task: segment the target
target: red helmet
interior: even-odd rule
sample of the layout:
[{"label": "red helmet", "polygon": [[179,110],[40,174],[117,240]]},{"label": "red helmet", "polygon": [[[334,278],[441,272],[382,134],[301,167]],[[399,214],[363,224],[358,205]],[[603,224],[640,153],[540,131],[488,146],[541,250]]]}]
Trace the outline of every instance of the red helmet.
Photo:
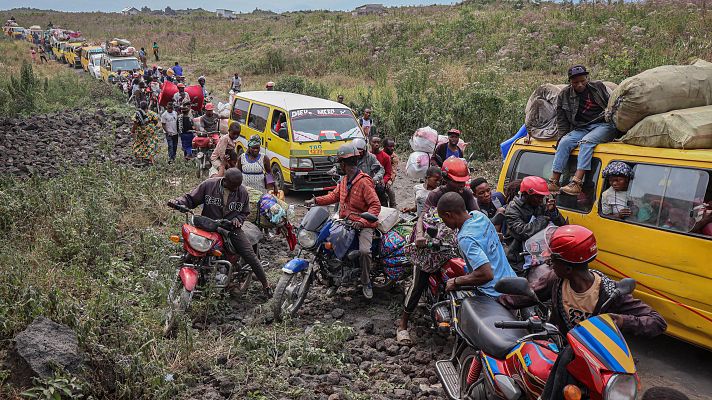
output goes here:
[{"label": "red helmet", "polygon": [[586,228],[578,225],[566,225],[556,229],[548,240],[548,245],[551,251],[553,258],[560,259],[567,262],[577,264],[587,263],[593,260],[597,255],[597,244],[593,232]]},{"label": "red helmet", "polygon": [[452,181],[464,183],[468,181],[470,178],[468,167],[466,163],[463,159],[454,157],[450,157],[444,161],[442,167],[442,171],[445,176]]},{"label": "red helmet", "polygon": [[543,178],[536,176],[526,176],[522,181],[520,185],[520,192],[522,193],[543,195],[545,196],[550,194],[547,183]]},{"label": "red helmet", "polygon": [[214,110],[214,105],[211,103],[207,103],[205,106],[205,110]]}]

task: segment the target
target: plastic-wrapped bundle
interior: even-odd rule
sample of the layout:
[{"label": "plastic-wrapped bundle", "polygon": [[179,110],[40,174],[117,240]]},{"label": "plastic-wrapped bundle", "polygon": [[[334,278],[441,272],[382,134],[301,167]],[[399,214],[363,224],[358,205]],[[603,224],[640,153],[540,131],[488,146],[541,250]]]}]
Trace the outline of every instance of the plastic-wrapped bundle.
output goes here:
[{"label": "plastic-wrapped bundle", "polygon": [[418,152],[422,152],[431,153],[433,152],[438,140],[438,134],[435,130],[428,126],[426,126],[416,130],[410,140],[410,144],[413,151]]},{"label": "plastic-wrapped bundle", "polygon": [[424,152],[416,151],[411,153],[406,164],[406,175],[413,179],[420,179],[425,178],[426,172],[429,166],[430,162],[430,156]]}]

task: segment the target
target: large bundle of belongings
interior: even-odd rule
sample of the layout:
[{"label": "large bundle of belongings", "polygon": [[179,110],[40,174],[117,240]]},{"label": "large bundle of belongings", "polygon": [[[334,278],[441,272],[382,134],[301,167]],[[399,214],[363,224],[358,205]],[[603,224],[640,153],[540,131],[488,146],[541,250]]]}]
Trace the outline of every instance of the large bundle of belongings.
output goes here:
[{"label": "large bundle of belongings", "polygon": [[690,65],[663,66],[651,69],[624,80],[611,96],[606,112],[608,120],[614,123],[619,131],[626,133],[620,140],[625,143],[642,146],[689,149],[712,148],[712,63],[703,60],[699,60]]},{"label": "large bundle of belongings", "polygon": [[[567,85],[559,84],[557,85],[546,83],[537,88],[528,99],[525,110],[525,124],[528,135],[533,138],[540,140],[556,140],[565,133],[558,133],[556,122],[557,106],[557,99],[560,93]],[[604,82],[610,94],[617,86],[614,82]]]},{"label": "large bundle of belongings", "polygon": [[[406,164],[406,175],[412,178],[416,179],[425,177],[427,169],[430,164],[430,159],[437,146],[448,141],[448,135],[439,135],[437,131],[430,127],[426,126],[416,130],[409,141],[411,147],[413,151],[410,155]],[[461,138],[458,143],[458,147],[464,152],[466,144]]]},{"label": "large bundle of belongings", "polygon": [[[185,86],[185,92],[190,96],[191,102],[191,109],[196,112],[202,110],[204,100],[202,87],[198,85]],[[169,81],[165,81],[162,86],[159,96],[159,103],[162,107],[166,107],[169,102],[173,101],[174,94],[178,92],[178,88],[176,84]]]},{"label": "large bundle of belongings", "polygon": [[246,186],[249,198],[251,210],[247,220],[260,227],[265,228],[276,228],[285,226],[294,216],[294,210],[285,202],[283,193],[281,192],[276,196],[271,193],[263,193],[262,191]]},{"label": "large bundle of belongings", "polygon": [[132,47],[130,41],[123,39],[114,38],[102,46],[107,54],[114,56],[133,56],[136,51],[134,47]]}]

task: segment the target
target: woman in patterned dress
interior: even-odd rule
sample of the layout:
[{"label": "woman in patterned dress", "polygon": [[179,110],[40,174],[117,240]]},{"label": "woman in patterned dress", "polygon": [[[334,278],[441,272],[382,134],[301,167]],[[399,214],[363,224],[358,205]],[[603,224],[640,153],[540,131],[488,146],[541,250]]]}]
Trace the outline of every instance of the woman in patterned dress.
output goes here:
[{"label": "woman in patterned dress", "polygon": [[131,132],[134,138],[133,148],[133,154],[138,161],[146,162],[151,165],[154,163],[154,158],[158,151],[158,145],[159,141],[158,132],[159,117],[156,113],[148,109],[148,103],[143,100],[140,104],[135,116],[133,125]]},{"label": "woman in patterned dress", "polygon": [[243,184],[252,188],[257,189],[265,193],[269,186],[271,193],[276,193],[276,186],[270,170],[269,161],[265,155],[260,153],[261,139],[259,135],[253,135],[249,140],[247,145],[248,147],[247,151],[240,156],[236,167],[241,170],[243,174]]}]

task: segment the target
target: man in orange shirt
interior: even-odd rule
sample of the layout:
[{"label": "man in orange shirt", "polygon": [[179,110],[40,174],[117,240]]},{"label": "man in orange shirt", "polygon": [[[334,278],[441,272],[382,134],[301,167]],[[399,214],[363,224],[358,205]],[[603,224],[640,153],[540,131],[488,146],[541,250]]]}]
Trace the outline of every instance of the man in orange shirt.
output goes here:
[{"label": "man in orange shirt", "polygon": [[372,260],[371,251],[374,228],[377,226],[377,222],[369,222],[358,215],[367,212],[377,217],[380,212],[381,206],[375,190],[373,181],[370,176],[363,172],[357,167],[358,151],[352,144],[344,144],[339,149],[337,153],[339,160],[338,169],[344,173],[344,177],[339,182],[334,190],[326,195],[305,201],[305,205],[310,206],[315,204],[321,206],[339,203],[339,218],[347,218],[353,222],[352,227],[358,231],[359,239],[359,261],[362,270],[361,277],[364,295],[368,300],[373,297],[372,285],[370,281],[370,273]]}]

